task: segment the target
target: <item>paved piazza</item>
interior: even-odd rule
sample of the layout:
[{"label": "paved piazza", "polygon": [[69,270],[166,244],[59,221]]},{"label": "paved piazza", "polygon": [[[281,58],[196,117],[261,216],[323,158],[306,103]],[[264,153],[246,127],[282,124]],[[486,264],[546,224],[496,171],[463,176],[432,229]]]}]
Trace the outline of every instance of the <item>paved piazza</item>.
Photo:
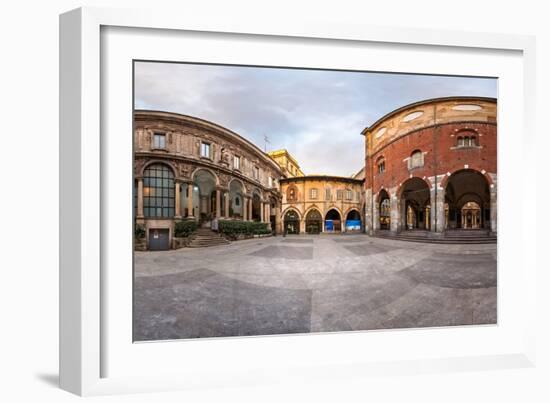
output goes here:
[{"label": "paved piazza", "polygon": [[161,252],[135,252],[135,341],[209,337],[340,331],[496,323],[497,282],[496,245],[448,245],[426,244],[375,238],[361,234],[355,235],[281,236],[235,242],[229,245],[198,249],[184,249]]}]

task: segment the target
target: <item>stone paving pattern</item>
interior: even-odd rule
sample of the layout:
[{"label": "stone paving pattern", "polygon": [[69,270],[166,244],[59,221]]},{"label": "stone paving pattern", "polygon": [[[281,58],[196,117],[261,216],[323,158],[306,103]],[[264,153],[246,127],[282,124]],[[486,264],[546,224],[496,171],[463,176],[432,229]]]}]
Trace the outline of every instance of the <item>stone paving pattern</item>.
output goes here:
[{"label": "stone paving pattern", "polygon": [[443,245],[414,243],[388,239],[371,238],[364,235],[320,235],[277,237],[240,241],[227,245],[202,249],[184,249],[161,252],[135,252],[134,311],[134,337],[135,341],[340,331],[462,325],[495,324],[497,320],[497,282],[496,245]]}]

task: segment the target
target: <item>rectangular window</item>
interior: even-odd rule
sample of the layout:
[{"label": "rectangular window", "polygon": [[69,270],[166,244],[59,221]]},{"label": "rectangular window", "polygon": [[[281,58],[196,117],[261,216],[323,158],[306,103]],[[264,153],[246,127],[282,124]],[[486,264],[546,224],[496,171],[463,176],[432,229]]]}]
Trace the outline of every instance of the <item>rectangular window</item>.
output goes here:
[{"label": "rectangular window", "polygon": [[241,158],[238,156],[234,156],[233,161],[233,165],[234,169],[240,170]]},{"label": "rectangular window", "polygon": [[344,192],[343,190],[337,190],[337,200],[343,200]]},{"label": "rectangular window", "polygon": [[201,142],[201,157],[207,158],[211,158],[210,150],[211,145],[208,143]]},{"label": "rectangular window", "polygon": [[326,188],[325,193],[325,200],[330,201],[331,199],[331,192],[330,188]]},{"label": "rectangular window", "polygon": [[352,191],[350,190],[346,190],[346,200],[352,200]]},{"label": "rectangular window", "polygon": [[254,179],[259,180],[260,174],[259,168],[258,167],[254,167],[253,171],[253,175]]},{"label": "rectangular window", "polygon": [[318,190],[315,188],[311,189],[310,190],[310,198],[313,199],[317,199],[318,195]]},{"label": "rectangular window", "polygon": [[154,135],[153,148],[156,149],[165,149],[166,147],[166,138],[165,134],[161,133],[155,133]]},{"label": "rectangular window", "polygon": [[270,176],[268,179],[268,185],[270,188],[273,187],[273,178]]}]

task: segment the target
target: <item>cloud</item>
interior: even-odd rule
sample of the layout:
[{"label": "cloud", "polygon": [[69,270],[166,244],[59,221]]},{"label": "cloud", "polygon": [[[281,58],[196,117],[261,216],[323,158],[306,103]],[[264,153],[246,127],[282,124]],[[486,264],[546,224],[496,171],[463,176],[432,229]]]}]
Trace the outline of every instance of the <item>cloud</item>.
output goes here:
[{"label": "cloud", "polygon": [[269,149],[285,148],[294,155],[306,173],[325,173],[348,176],[359,170],[363,162],[363,138],[359,132],[387,113],[403,105],[429,98],[458,95],[497,96],[497,79],[396,74],[267,68],[148,62],[138,62],[135,66],[135,107],[139,109],[151,109],[175,112],[199,117],[217,123],[238,133],[264,149],[264,135],[270,139]]}]

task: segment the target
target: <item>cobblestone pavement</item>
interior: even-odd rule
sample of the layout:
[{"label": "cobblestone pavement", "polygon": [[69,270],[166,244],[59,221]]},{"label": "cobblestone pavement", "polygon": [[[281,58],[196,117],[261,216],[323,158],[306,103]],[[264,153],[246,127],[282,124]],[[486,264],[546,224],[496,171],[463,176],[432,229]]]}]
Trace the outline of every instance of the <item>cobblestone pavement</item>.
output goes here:
[{"label": "cobblestone pavement", "polygon": [[374,238],[363,235],[320,235],[279,237],[245,240],[228,245],[199,249],[184,249],[162,252],[135,252],[134,337],[135,341],[209,337],[257,335],[480,324],[495,324],[497,316],[497,282],[496,245],[435,245]]}]

